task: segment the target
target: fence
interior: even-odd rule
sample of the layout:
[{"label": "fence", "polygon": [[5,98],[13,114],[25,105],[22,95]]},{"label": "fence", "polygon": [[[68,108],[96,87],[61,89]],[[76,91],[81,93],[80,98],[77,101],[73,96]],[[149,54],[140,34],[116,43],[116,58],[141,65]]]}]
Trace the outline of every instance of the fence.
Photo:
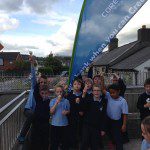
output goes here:
[{"label": "fence", "polygon": [[[0,150],[11,150],[14,145],[16,141],[16,138],[19,133],[24,122],[24,117],[23,113],[24,109],[24,105],[26,101],[25,94],[29,93],[27,92],[29,91],[24,91],[26,92],[21,93],[18,97],[14,99],[10,102],[4,106],[0,109],[0,115],[6,111],[6,109],[10,109],[8,108],[13,104],[18,101],[17,105],[11,110],[5,116],[1,121],[0,119]],[[22,98],[21,99],[21,100],[18,99]]]},{"label": "fence", "polygon": [[[0,109],[0,115],[13,104],[17,101],[18,101],[17,105],[13,106],[15,107],[11,109],[0,122],[0,150],[10,150],[14,145],[16,141],[16,138],[20,131],[24,122],[24,114],[23,116],[24,105],[26,101],[25,93],[26,94],[28,94],[28,91],[26,91],[22,93],[10,102],[4,106]],[[136,138],[140,137],[141,134],[140,129],[140,120],[138,111],[136,108],[136,104],[140,93],[126,93],[125,96],[129,106],[129,114],[130,112],[128,119],[128,125],[129,137],[132,138]]]}]

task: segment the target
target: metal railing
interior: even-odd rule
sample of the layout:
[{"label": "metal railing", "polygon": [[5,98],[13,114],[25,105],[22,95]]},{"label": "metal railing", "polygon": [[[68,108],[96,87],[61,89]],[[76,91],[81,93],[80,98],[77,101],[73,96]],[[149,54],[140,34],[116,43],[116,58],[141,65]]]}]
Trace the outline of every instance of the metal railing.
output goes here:
[{"label": "metal railing", "polygon": [[[19,102],[15,105],[16,106],[12,108],[2,120],[0,120],[0,150],[11,150],[14,145],[16,141],[16,139],[21,129],[24,122],[24,113],[23,115],[24,107],[25,103],[27,98],[23,97],[26,93],[27,94],[28,91],[26,91],[22,93],[10,102],[4,106],[0,109],[0,114],[1,114],[13,104],[17,101]],[[21,98],[22,96],[23,98],[22,99],[18,101],[18,99]]]}]

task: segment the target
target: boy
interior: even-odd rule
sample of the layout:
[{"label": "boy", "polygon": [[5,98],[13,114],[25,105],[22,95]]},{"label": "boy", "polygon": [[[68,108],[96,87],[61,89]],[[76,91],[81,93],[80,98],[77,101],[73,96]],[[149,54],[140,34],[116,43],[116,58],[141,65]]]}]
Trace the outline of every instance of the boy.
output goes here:
[{"label": "boy", "polygon": [[141,121],[146,117],[150,115],[150,78],[149,78],[147,79],[146,79],[144,84],[145,92],[140,95],[138,99],[137,106],[138,110],[139,108]]},{"label": "boy", "polygon": [[82,86],[82,80],[81,80],[77,78],[73,82],[73,92],[72,90],[69,94],[68,92],[67,99],[69,100],[70,106],[70,114],[68,116],[69,120],[70,140],[69,138],[70,142],[70,147],[73,149],[78,149],[78,143],[79,143],[78,141],[80,137],[81,130],[82,124],[82,115],[81,117],[82,113],[80,112],[81,110],[81,104],[80,104],[82,100],[82,94],[81,90]]},{"label": "boy", "polygon": [[101,90],[99,85],[94,85],[93,88],[93,95],[92,100],[89,96],[89,100],[87,96],[85,98],[83,92],[83,97],[82,106],[84,109],[83,129],[82,137],[81,150],[87,150],[90,142],[90,146],[92,150],[98,150],[100,147],[100,137],[104,135],[105,134],[104,129],[105,124],[106,120],[106,99],[103,99],[105,98],[101,96]]},{"label": "boy", "polygon": [[47,85],[43,85],[43,86],[39,88],[39,90],[38,94],[35,90],[33,94],[35,99],[36,104],[34,112],[34,117],[32,121],[31,134],[31,149],[34,150],[34,149],[39,150],[48,150],[49,144],[49,116],[50,118],[49,109],[50,111],[49,104],[50,101],[49,96],[49,92],[48,87]]},{"label": "boy", "polygon": [[[108,131],[112,137],[116,145],[116,150],[123,150],[123,143],[122,138],[121,131],[124,132],[126,131],[126,123],[128,111],[128,106],[126,101],[123,97],[119,96],[120,90],[118,84],[113,84],[109,86],[109,92],[106,91],[104,87],[104,80],[102,76],[101,80],[102,86],[102,90],[108,100],[107,107],[108,125]],[[122,118],[120,117],[123,117],[123,125],[122,122]]]},{"label": "boy", "polygon": [[36,104],[36,103],[33,93],[35,92],[33,91],[39,92],[39,88],[40,88],[45,84],[47,84],[47,77],[43,75],[40,77],[38,82],[36,81],[36,77],[34,63],[35,59],[34,61],[33,58],[32,59],[30,55],[31,67],[31,90],[30,88],[29,96],[27,102],[25,106],[24,113],[26,117],[26,120],[20,133],[20,134],[17,139],[18,139],[19,142],[22,143],[25,141],[25,138],[28,132],[28,131],[30,128],[34,115],[33,116],[35,108]]}]

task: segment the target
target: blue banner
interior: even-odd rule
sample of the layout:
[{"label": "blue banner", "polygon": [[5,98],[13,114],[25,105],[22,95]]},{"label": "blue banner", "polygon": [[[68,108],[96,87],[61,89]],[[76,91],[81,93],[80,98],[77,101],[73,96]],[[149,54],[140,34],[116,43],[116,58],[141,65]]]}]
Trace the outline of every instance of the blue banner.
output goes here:
[{"label": "blue banner", "polygon": [[69,88],[71,88],[74,78],[82,73],[93,61],[97,56],[101,54],[103,49],[109,44],[111,39],[120,31],[145,3],[148,0],[84,0],[83,6],[81,12],[78,24],[75,40],[73,50],[72,60],[70,70],[70,80],[69,78],[70,83]]}]

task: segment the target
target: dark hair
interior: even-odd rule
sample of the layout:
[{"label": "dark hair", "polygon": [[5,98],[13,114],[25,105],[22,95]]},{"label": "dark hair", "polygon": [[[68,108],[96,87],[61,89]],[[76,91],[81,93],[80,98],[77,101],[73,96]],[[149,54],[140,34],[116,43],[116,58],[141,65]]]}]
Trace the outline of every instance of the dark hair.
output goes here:
[{"label": "dark hair", "polygon": [[120,88],[118,84],[112,84],[108,87],[109,91],[111,89],[118,91],[120,90]]},{"label": "dark hair", "polygon": [[149,116],[145,118],[144,119],[141,124],[143,125],[146,132],[150,134],[150,116]]},{"label": "dark hair", "polygon": [[47,76],[43,75],[41,75],[40,78],[47,79]]},{"label": "dark hair", "polygon": [[75,78],[73,82],[74,83],[76,81],[80,83],[81,83],[81,86],[83,84],[82,80],[78,78]]},{"label": "dark hair", "polygon": [[147,78],[144,83],[144,86],[149,85],[150,85],[150,78]]}]

